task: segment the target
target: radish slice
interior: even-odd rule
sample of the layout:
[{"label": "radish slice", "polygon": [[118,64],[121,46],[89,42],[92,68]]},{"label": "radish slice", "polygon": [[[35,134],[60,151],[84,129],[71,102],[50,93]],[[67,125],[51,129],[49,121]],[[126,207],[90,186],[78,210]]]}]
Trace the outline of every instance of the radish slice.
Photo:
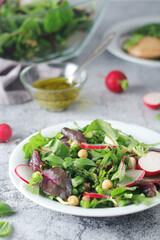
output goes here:
[{"label": "radish slice", "polygon": [[22,165],[18,165],[15,169],[15,172],[18,177],[26,183],[29,184],[30,181],[33,173],[32,168],[29,166],[24,164],[20,164]]},{"label": "radish slice", "polygon": [[[107,146],[110,150],[112,148],[106,144],[93,144],[81,143],[81,147],[83,148],[90,149],[105,149]],[[113,146],[113,148],[116,148],[116,146]]]},{"label": "radish slice", "polygon": [[115,145],[115,144],[111,139],[106,136],[105,136],[104,140],[106,143],[107,144],[111,145]]},{"label": "radish slice", "polygon": [[130,157],[128,165],[129,167],[129,169],[137,169],[137,165],[136,167],[137,164],[136,161],[134,157]]},{"label": "radish slice", "polygon": [[151,176],[158,175],[160,172],[160,153],[152,151],[150,152],[148,152],[144,157],[143,155],[140,159],[139,157],[138,164],[138,169],[144,170],[145,172],[145,176]]},{"label": "radish slice", "polygon": [[150,93],[149,93],[145,95],[144,94],[143,100],[144,104],[148,107],[154,109],[156,109],[160,107],[160,92],[152,92]]},{"label": "radish slice", "polygon": [[122,181],[117,184],[117,185],[121,186],[119,185],[122,185],[126,187],[130,187],[134,185],[135,181],[140,180],[144,177],[145,173],[146,172],[142,170],[138,170],[130,169],[132,170],[127,170],[126,173],[128,177],[125,177]]}]

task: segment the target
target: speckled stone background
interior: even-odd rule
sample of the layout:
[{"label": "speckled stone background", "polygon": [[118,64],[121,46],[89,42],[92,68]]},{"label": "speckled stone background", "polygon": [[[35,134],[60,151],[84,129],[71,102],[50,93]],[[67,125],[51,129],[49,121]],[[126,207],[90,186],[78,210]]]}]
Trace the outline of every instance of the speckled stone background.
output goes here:
[{"label": "speckled stone background", "polygon": [[[59,113],[48,112],[40,108],[33,102],[29,102],[21,105],[2,107],[0,109],[0,123],[5,122],[11,125],[13,129],[13,138],[19,138],[23,139],[38,130],[62,122],[76,120],[92,120],[96,118],[111,119],[132,123],[147,127],[160,133],[160,122],[155,118],[155,114],[160,111],[153,111],[145,107],[142,102],[142,96],[146,93],[152,91],[160,91],[160,69],[155,69],[126,62],[113,56],[106,51],[97,59],[87,67],[89,74],[89,78],[76,102],[67,111]],[[3,239],[26,240],[87,240],[91,239],[116,240],[121,240],[130,239],[135,240],[139,239],[144,240],[158,240],[160,235],[160,230],[159,226],[160,220],[160,205],[146,211],[127,216],[112,218],[93,218],[79,217],[58,213],[41,207],[27,199],[12,185],[8,173],[8,166],[10,154],[15,148],[17,144],[8,144],[0,143],[0,200],[11,205],[15,211],[15,215],[3,218],[9,220],[13,228],[11,234]],[[159,15],[160,11],[160,1],[114,1],[109,3],[107,12],[96,34],[90,43],[90,45],[86,50],[78,59],[74,59],[73,62],[80,63],[99,41],[107,29],[114,23],[127,19],[135,17],[151,15]],[[104,85],[104,80],[96,77],[97,74],[105,75],[113,69],[118,69],[124,71],[128,77],[130,86],[126,92],[122,94],[116,95],[108,91]]]}]

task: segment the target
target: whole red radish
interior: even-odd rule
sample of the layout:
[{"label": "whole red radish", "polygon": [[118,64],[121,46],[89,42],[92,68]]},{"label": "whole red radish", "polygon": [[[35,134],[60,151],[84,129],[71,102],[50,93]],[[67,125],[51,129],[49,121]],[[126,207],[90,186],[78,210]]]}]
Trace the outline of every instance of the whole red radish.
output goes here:
[{"label": "whole red radish", "polygon": [[105,79],[105,84],[109,90],[115,93],[120,93],[126,90],[128,86],[128,82],[127,78],[124,73],[123,73],[120,71],[115,70],[111,72],[110,72]]},{"label": "whole red radish", "polygon": [[7,140],[11,137],[12,133],[12,130],[10,126],[7,124],[3,123],[1,124],[0,125],[0,142],[4,142],[9,141]]}]

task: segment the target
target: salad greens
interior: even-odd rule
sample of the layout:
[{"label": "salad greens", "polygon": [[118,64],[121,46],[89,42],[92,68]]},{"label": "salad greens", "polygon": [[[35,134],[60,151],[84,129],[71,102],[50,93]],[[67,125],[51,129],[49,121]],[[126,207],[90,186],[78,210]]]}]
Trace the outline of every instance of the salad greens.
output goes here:
[{"label": "salad greens", "polygon": [[[29,142],[25,144],[22,148],[25,154],[25,158],[29,160],[29,165],[34,171],[32,178],[26,189],[36,194],[44,194],[51,199],[57,200],[63,204],[75,205],[68,200],[73,196],[78,200],[78,205],[82,207],[89,208],[125,206],[125,205],[142,203],[147,204],[158,195],[155,185],[144,180],[135,181],[134,186],[124,186],[120,184],[123,179],[131,178],[125,173],[129,168],[129,162],[131,157],[136,160],[147,152],[149,145],[139,142],[130,135],[128,135],[119,130],[112,128],[111,124],[105,121],[97,119],[81,129],[77,124],[75,129],[64,128],[55,136],[51,138],[43,137],[40,132],[36,135],[30,138]],[[87,153],[87,157],[79,157],[79,152],[81,151]],[[112,140],[113,145],[106,142],[106,138]],[[104,187],[104,183],[110,182],[110,187]],[[85,200],[87,196],[89,200]]]},{"label": "salad greens", "polygon": [[0,202],[0,217],[1,217],[12,214],[14,212],[10,206],[8,204]]},{"label": "salad greens", "polygon": [[18,61],[28,61],[32,60],[36,61],[40,61],[40,59],[47,59],[52,53],[57,53],[57,57],[65,49],[67,42],[68,38],[76,31],[89,31],[92,25],[91,15],[94,12],[88,12],[84,9],[72,7],[67,0],[63,0],[57,1],[58,0],[34,1],[29,4],[25,5],[21,5],[21,1],[17,0],[9,0],[5,1],[1,1],[0,4],[0,58],[6,58]]},{"label": "salad greens", "polygon": [[0,236],[4,236],[10,233],[11,229],[11,226],[9,222],[7,221],[3,222],[0,222]]},{"label": "salad greens", "polygon": [[154,37],[160,39],[160,23],[151,23],[153,24],[149,24],[141,27],[137,29],[130,33],[130,34],[129,38],[125,41],[123,45],[123,49],[127,51],[130,48],[138,43],[143,37],[148,36]]},{"label": "salad greens", "polygon": [[[7,204],[6,203],[0,202],[0,217],[2,217],[13,214],[14,212],[11,207]],[[11,226],[8,221],[4,221],[6,222],[0,222],[0,236],[4,236],[10,233],[11,229]]]}]

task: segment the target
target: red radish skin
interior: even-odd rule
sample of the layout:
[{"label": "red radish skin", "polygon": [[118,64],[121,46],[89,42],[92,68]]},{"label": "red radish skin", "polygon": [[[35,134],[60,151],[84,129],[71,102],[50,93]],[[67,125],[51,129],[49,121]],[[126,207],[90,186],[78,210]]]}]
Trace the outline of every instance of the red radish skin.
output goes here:
[{"label": "red radish skin", "polygon": [[23,164],[18,165],[15,169],[15,172],[18,177],[26,183],[29,184],[30,181],[32,176],[33,172],[30,166]]},{"label": "red radish skin", "polygon": [[148,107],[152,109],[156,109],[160,108],[160,92],[152,92],[150,93],[149,93],[145,95],[144,95],[143,99],[143,103]]},{"label": "red radish skin", "polygon": [[128,86],[128,82],[127,78],[124,73],[123,73],[120,71],[115,70],[111,72],[110,72],[105,79],[105,84],[107,88],[111,91],[115,93],[120,93],[124,91]]},{"label": "red radish skin", "polygon": [[108,146],[105,144],[93,144],[81,143],[81,147],[83,148],[90,149],[104,149]]},{"label": "red radish skin", "polygon": [[133,179],[125,178],[121,181],[121,182],[117,184],[118,186],[122,185],[126,187],[130,187],[134,185],[137,180],[139,180],[143,179],[144,175],[145,175],[145,171],[141,170],[134,169],[130,169],[126,171],[126,173],[128,176],[132,178]]},{"label": "red radish skin", "polygon": [[138,169],[140,169],[145,171],[145,176],[155,176],[159,174],[160,174],[160,153],[152,151],[151,151],[146,154],[146,155],[141,157],[140,159],[139,157],[138,164]]},{"label": "red radish skin", "polygon": [[92,198],[104,199],[102,198],[106,199],[111,198],[111,196],[98,194],[96,193],[84,193],[83,196],[87,196],[91,198]]},{"label": "red radish skin", "polygon": [[[81,147],[83,148],[90,149],[105,149],[107,146],[110,150],[112,148],[106,144],[93,144],[81,143]],[[113,146],[113,148],[116,148],[116,146]]]},{"label": "red radish skin", "polygon": [[0,142],[7,142],[8,140],[12,135],[12,130],[10,126],[7,124],[3,123],[1,124],[0,125]]}]

